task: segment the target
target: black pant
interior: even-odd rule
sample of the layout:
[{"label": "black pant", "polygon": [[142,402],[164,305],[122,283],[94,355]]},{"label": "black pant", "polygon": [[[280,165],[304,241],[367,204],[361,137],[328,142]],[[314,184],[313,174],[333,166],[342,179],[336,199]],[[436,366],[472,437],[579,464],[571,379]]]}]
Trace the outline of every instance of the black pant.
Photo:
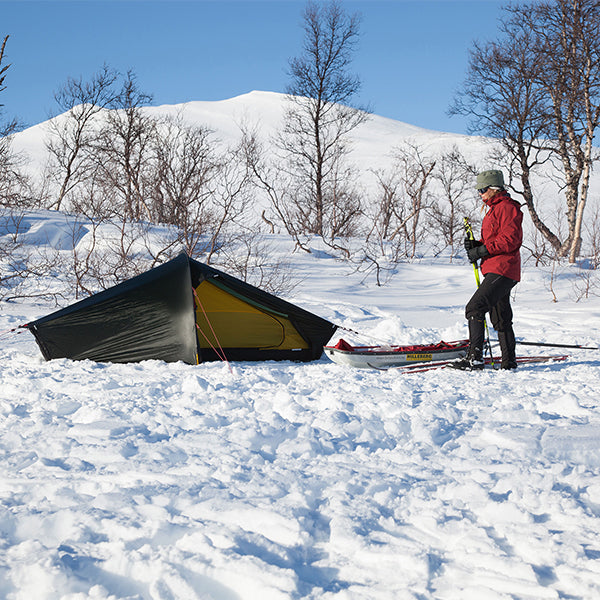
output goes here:
[{"label": "black pant", "polygon": [[510,302],[510,292],[517,282],[504,276],[492,273],[485,275],[483,281],[467,304],[465,311],[469,324],[471,355],[479,358],[483,347],[484,327],[485,314],[489,312],[493,327],[497,330],[502,356],[501,368],[516,368],[515,338],[512,323],[513,314]]},{"label": "black pant", "polygon": [[510,292],[517,282],[504,276],[491,273],[485,275],[481,284],[475,292],[469,302],[467,303],[465,313],[468,320],[473,318],[479,321],[484,321],[485,314],[489,312],[493,327],[499,331],[503,331],[508,326],[512,326],[512,320],[513,314],[510,302]]}]

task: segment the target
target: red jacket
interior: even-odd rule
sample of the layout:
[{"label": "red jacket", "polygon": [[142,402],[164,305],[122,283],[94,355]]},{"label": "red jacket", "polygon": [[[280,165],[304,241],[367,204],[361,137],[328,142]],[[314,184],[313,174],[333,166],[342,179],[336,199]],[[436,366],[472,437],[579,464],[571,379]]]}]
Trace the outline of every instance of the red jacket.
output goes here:
[{"label": "red jacket", "polygon": [[520,281],[521,273],[521,265],[519,249],[522,243],[523,236],[522,229],[522,214],[519,203],[512,199],[507,192],[501,192],[487,202],[489,209],[482,222],[481,240],[491,255],[482,260],[481,270],[483,274],[493,273],[505,276],[516,281]]}]

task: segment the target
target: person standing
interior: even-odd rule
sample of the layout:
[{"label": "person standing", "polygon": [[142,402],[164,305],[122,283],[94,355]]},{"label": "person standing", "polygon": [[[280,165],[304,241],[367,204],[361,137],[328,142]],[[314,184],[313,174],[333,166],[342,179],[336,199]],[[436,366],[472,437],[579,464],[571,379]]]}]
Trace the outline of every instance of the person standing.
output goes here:
[{"label": "person standing", "polygon": [[468,258],[472,264],[481,259],[481,271],[484,276],[481,284],[466,305],[465,311],[469,332],[469,348],[466,356],[451,363],[450,367],[463,370],[480,370],[484,368],[483,350],[485,330],[485,316],[488,312],[493,326],[497,331],[501,352],[501,369],[515,369],[517,365],[515,348],[516,344],[512,321],[513,315],[510,299],[511,290],[520,281],[521,273],[520,248],[523,242],[521,205],[511,197],[505,189],[503,173],[499,170],[486,170],[477,175],[476,188],[482,200],[487,207],[487,212],[482,223],[481,240],[466,238],[464,243]]}]

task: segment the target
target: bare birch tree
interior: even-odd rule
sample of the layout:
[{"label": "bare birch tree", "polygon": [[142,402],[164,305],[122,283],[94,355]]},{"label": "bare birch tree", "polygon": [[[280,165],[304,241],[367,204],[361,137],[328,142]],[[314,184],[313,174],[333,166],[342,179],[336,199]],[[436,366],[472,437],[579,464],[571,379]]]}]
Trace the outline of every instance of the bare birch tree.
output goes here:
[{"label": "bare birch tree", "polygon": [[410,248],[408,254],[411,259],[415,257],[418,243],[423,237],[425,232],[421,222],[422,212],[429,207],[429,198],[432,173],[436,165],[436,158],[428,155],[421,146],[414,142],[408,141],[395,149],[395,167],[401,182],[400,194],[402,211],[396,229],[391,233],[390,240],[398,235],[406,239]]},{"label": "bare birch tree", "polygon": [[416,257],[418,244],[423,240],[427,232],[423,217],[424,213],[431,207],[431,187],[437,159],[429,154],[418,144],[411,140],[407,141],[393,149],[393,164],[387,169],[380,169],[373,172],[376,178],[376,196],[365,212],[370,228],[367,234],[364,248],[365,262],[370,265],[368,270],[375,266],[378,272],[385,269],[380,265],[387,262],[394,264],[403,259]]},{"label": "bare birch tree", "polygon": [[54,95],[60,115],[50,120],[46,145],[50,158],[47,170],[47,176],[57,187],[56,197],[50,207],[60,211],[66,198],[74,189],[88,178],[92,171],[90,163],[91,146],[94,142],[99,124],[96,117],[115,100],[115,92],[114,86],[118,78],[117,73],[106,65],[88,81],[70,78]]},{"label": "bare birch tree", "polygon": [[568,255],[569,262],[574,262],[580,252],[584,211],[587,203],[592,163],[594,159],[594,137],[600,121],[600,3],[596,0],[555,0],[534,5],[530,11],[513,8],[513,20],[522,20],[523,26],[536,32],[537,46],[543,69],[539,83],[551,97],[553,136],[557,142],[555,150],[561,161],[565,178],[565,192],[567,208],[568,236],[561,248],[561,254]]},{"label": "bare birch tree", "polygon": [[348,15],[337,1],[320,3],[310,2],[306,7],[303,17],[305,35],[303,53],[290,61],[291,82],[287,88],[288,102],[283,129],[277,143],[285,158],[285,168],[298,183],[295,187],[294,210],[304,232],[333,237],[348,231],[357,209],[357,195],[342,164],[349,151],[348,134],[368,118],[367,112],[350,105],[360,88],[360,79],[349,70],[359,34],[359,14]]},{"label": "bare birch tree", "polygon": [[[567,256],[573,263],[580,252],[583,217],[588,195],[590,171],[594,158],[593,139],[600,120],[600,3],[596,0],[543,0],[529,4],[517,4],[506,8],[506,17],[502,22],[500,39],[486,44],[474,44],[465,83],[451,111],[472,117],[472,130],[499,138],[511,160],[509,168],[518,172],[519,184],[513,181],[515,191],[523,196],[533,223],[559,256]],[[562,166],[568,230],[565,236],[561,236],[548,225],[541,213],[542,203],[534,197],[532,174],[553,155]]]},{"label": "bare birch tree", "polygon": [[[6,44],[9,38],[8,35],[4,37],[2,44],[0,48],[0,92],[5,91],[6,87],[4,83],[6,77],[7,71],[11,64],[2,64],[4,61],[4,56]],[[0,103],[0,107],[4,106]]]},{"label": "bare birch tree", "polygon": [[105,122],[95,141],[94,157],[99,178],[103,183],[106,193],[113,194],[113,208],[119,211],[126,220],[152,220],[152,211],[148,204],[148,196],[147,191],[150,174],[155,166],[152,161],[153,157],[153,144],[156,134],[156,121],[145,113],[143,107],[150,103],[152,96],[140,90],[134,74],[130,71],[126,75],[119,93],[115,95],[110,105],[111,110],[107,112]]},{"label": "bare birch tree", "polygon": [[[18,129],[17,119],[0,122],[0,207],[23,207],[33,204],[30,192],[30,182],[22,170],[23,162],[23,157],[15,153],[12,146],[12,136]],[[6,89],[5,81],[10,64],[5,64],[5,51],[9,35],[3,39],[0,49],[0,93]],[[0,116],[2,116],[1,110],[4,105],[0,103]]]},{"label": "bare birch tree", "polygon": [[[197,218],[202,222],[195,228],[201,231],[210,228],[214,216],[208,207],[215,180],[219,170],[219,165],[215,155],[212,139],[213,131],[206,127],[188,125],[184,123],[182,117],[178,116],[162,120],[158,128],[155,140],[154,153],[156,157],[156,177],[152,192],[152,209],[153,217],[156,222],[182,227],[189,220],[192,207],[196,206],[198,211]],[[191,248],[195,245],[192,241]]]},{"label": "bare birch tree", "polygon": [[476,168],[469,164],[456,146],[447,151],[436,160],[436,167],[432,174],[434,178],[438,183],[442,191],[433,202],[429,212],[430,226],[434,235],[433,246],[439,248],[450,247],[453,254],[458,240],[462,242],[464,235],[463,217],[468,216],[472,221],[474,202],[468,202],[468,196],[475,197],[472,183]]}]

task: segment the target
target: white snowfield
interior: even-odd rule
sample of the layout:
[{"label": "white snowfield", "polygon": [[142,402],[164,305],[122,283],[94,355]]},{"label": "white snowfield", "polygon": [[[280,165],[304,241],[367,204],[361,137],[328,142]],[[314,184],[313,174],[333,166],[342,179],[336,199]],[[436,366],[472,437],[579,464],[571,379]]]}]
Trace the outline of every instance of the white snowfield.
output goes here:
[{"label": "white snowfield", "polygon": [[[0,598],[5,600],[490,600],[597,599],[600,595],[600,351],[517,346],[520,354],[571,354],[564,363],[523,365],[515,372],[464,373],[448,369],[417,374],[345,368],[324,357],[314,363],[207,363],[194,366],[153,361],[125,365],[63,360],[45,362],[30,332],[14,328],[55,310],[52,304],[3,301],[0,307]],[[280,254],[291,261],[300,284],[287,299],[345,328],[334,335],[355,343],[427,343],[465,339],[464,305],[475,287],[473,271],[465,259],[443,256],[401,264],[388,286],[378,287],[322,251],[290,254],[292,244],[280,239]],[[576,299],[577,268],[548,271],[528,264],[514,294],[515,328],[518,340],[598,346],[600,339],[600,297]],[[67,251],[68,227],[61,233],[60,219],[36,215],[28,242]]]}]

